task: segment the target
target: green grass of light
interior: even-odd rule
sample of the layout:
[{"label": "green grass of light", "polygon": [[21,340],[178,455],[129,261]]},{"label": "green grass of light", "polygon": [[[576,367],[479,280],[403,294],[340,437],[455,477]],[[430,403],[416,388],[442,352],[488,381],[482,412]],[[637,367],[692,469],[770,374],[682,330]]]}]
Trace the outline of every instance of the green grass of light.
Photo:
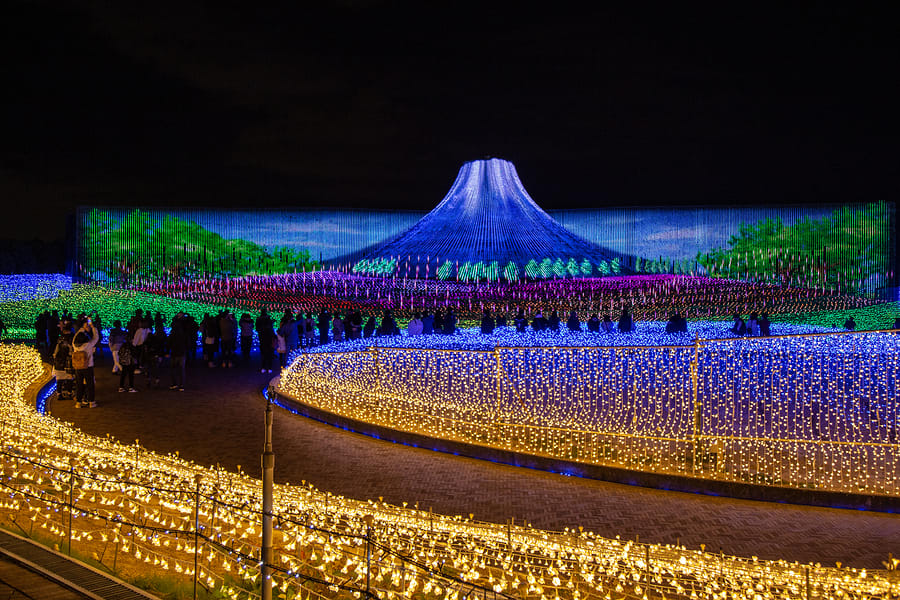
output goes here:
[{"label": "green grass of light", "polygon": [[[167,324],[178,311],[193,315],[199,323],[205,313],[218,313],[222,306],[177,299],[137,291],[108,288],[94,285],[73,284],[72,290],[62,292],[55,298],[0,303],[0,316],[9,331],[8,337],[20,339],[31,339],[35,336],[34,321],[38,314],[45,311],[66,310],[75,315],[97,309],[105,328],[111,327],[113,320],[119,319],[125,322],[139,309],[162,313]],[[852,315],[857,324],[857,330],[891,329],[895,319],[900,317],[900,303],[889,302],[856,309],[839,310],[775,315],[773,321],[841,328],[847,318]],[[478,321],[460,321],[459,327],[478,327]],[[257,312],[229,307],[239,315],[247,311],[255,320]],[[408,319],[398,318],[399,325],[404,328]]]},{"label": "green grass of light", "polygon": [[[102,320],[104,328],[111,327],[115,318],[127,322],[137,309],[162,313],[167,324],[176,313],[180,311],[193,315],[199,323],[205,312],[215,313],[221,310],[221,306],[200,303],[129,290],[121,290],[92,285],[74,284],[71,291],[62,291],[55,298],[10,302],[0,304],[0,317],[12,334],[25,334],[21,338],[33,338],[35,334],[34,323],[36,316],[44,311],[67,310],[74,315],[97,310]],[[239,310],[238,315],[248,311],[254,318],[258,315],[250,311]]]}]

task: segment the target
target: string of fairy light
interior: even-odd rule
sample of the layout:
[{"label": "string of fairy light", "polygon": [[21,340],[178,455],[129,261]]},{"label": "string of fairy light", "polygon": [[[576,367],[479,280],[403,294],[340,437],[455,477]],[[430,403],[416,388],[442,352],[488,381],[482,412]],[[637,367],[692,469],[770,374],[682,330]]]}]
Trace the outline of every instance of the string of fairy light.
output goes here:
[{"label": "string of fairy light", "polygon": [[[496,594],[498,598],[552,599],[601,598],[608,600],[659,598],[796,598],[805,593],[821,598],[890,598],[900,592],[900,583],[889,571],[842,568],[726,556],[669,545],[642,545],[619,539],[607,539],[579,529],[560,532],[539,531],[523,524],[489,524],[462,517],[439,515],[409,505],[393,506],[379,500],[357,501],[321,492],[305,482],[301,485],[278,485],[275,490],[275,594],[285,598],[361,597],[366,574],[366,518],[372,516],[374,552],[370,570],[372,593],[379,598],[442,598],[458,600]],[[188,580],[196,574],[203,585],[229,598],[258,598],[261,502],[260,481],[244,474],[203,467],[172,455],[161,455],[108,438],[98,438],[35,411],[23,401],[25,388],[41,378],[45,368],[33,349],[0,345],[0,410],[2,414],[0,465],[0,513],[8,523],[35,537],[44,536],[64,550],[68,543],[105,564],[117,559],[119,571],[155,570]]]},{"label": "string of fairy light", "polygon": [[[900,381],[900,337],[894,333],[867,333],[781,336],[769,338],[705,340],[673,339],[686,345],[659,345],[660,336],[617,336],[609,346],[576,347],[527,345],[485,348],[484,336],[470,336],[472,347],[454,339],[452,347],[426,347],[443,341],[417,337],[418,347],[354,344],[298,354],[281,378],[278,391],[301,402],[329,412],[402,431],[527,454],[656,473],[682,474],[719,480],[863,494],[900,495],[900,403],[896,382]],[[641,340],[654,341],[656,345],[633,346]]]}]

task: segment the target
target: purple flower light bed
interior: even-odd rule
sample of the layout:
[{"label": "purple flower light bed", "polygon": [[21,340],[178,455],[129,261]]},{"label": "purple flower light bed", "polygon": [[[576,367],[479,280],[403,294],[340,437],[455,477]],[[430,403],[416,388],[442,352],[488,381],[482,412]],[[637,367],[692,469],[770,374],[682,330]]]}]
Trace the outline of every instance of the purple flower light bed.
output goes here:
[{"label": "purple flower light bed", "polygon": [[636,320],[660,320],[677,311],[688,319],[726,318],[733,313],[767,312],[771,315],[858,308],[877,304],[876,300],[829,290],[793,287],[687,275],[648,275],[518,282],[514,283],[464,282],[364,276],[333,271],[313,273],[175,282],[144,282],[138,290],[216,305],[252,309],[320,311],[323,307],[335,311],[359,310],[364,314],[378,314],[389,308],[401,319],[409,318],[413,313],[453,308],[463,321],[477,319],[485,308],[512,317],[520,307],[530,316],[538,310],[559,310],[561,314],[575,309],[583,321],[591,314],[609,314],[615,320],[623,307],[629,306]]}]

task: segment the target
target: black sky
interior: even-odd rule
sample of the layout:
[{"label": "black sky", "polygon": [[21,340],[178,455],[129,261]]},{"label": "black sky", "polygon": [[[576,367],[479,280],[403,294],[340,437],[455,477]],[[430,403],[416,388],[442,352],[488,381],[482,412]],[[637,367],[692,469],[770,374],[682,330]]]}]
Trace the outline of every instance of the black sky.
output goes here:
[{"label": "black sky", "polygon": [[900,189],[896,84],[899,53],[893,18],[847,3],[838,7],[791,7],[765,12],[753,5],[690,13],[679,2],[665,10],[634,3],[619,9],[526,11],[518,4],[440,2],[445,11],[385,2],[151,4],[13,0],[5,11],[2,43],[5,66],[0,141],[0,199],[15,218],[4,223],[2,238],[62,238],[64,215],[78,205],[270,207],[315,206],[430,209],[444,196],[462,162],[490,155],[513,160],[530,195],[544,208],[688,204],[832,203],[895,200]]}]

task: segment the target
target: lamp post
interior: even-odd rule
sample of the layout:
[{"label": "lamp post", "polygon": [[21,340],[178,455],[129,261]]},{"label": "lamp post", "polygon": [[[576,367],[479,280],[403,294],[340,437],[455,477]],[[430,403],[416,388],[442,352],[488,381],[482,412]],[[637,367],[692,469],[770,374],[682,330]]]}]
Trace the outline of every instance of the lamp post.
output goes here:
[{"label": "lamp post", "polygon": [[373,515],[367,514],[364,518],[366,525],[366,597],[371,598],[370,582],[371,562],[371,542],[374,519]]},{"label": "lamp post", "polygon": [[261,567],[262,600],[271,600],[272,596],[273,531],[272,519],[273,503],[274,461],[274,453],[272,449],[272,433],[273,411],[271,401],[268,401],[266,411],[266,426],[264,451],[261,458],[263,475],[262,479],[263,491],[262,538],[261,554],[262,568]]}]

